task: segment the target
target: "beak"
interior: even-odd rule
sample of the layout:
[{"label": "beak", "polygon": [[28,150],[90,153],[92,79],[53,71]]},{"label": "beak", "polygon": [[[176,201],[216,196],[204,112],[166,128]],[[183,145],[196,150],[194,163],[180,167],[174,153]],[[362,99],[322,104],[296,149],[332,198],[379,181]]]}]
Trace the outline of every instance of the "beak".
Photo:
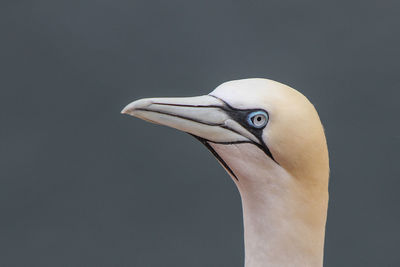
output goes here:
[{"label": "beak", "polygon": [[254,142],[260,144],[259,140],[251,133],[229,116],[229,108],[226,103],[218,98],[208,95],[203,96],[179,98],[148,98],[135,101],[127,105],[120,113],[131,115],[150,122],[175,128],[214,143],[223,143],[227,144],[231,143]]}]

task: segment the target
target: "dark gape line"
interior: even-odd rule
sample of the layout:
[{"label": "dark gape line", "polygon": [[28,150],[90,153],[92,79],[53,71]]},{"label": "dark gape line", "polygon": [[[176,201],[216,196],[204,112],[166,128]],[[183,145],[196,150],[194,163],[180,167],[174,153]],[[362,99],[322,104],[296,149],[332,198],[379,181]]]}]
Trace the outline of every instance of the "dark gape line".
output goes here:
[{"label": "dark gape line", "polygon": [[[223,110],[233,119],[255,136],[260,142],[262,144],[258,144],[252,141],[248,142],[255,145],[265,152],[265,154],[270,157],[273,161],[279,165],[279,164],[274,158],[268,147],[265,143],[262,138],[262,132],[265,127],[259,129],[255,129],[251,127],[248,126],[245,119],[248,113],[256,111],[260,109],[238,109],[233,107],[223,100],[217,97],[210,94],[208,95],[215,98],[216,98],[224,104],[224,106],[220,107]],[[267,110],[263,110],[264,112],[268,114]]]},{"label": "dark gape line", "polygon": [[206,146],[206,147],[216,158],[225,168],[237,181],[239,181],[237,177],[231,169],[227,164],[219,155],[210,145],[207,140],[197,136],[189,133],[190,135],[194,137],[198,140],[204,145]]},{"label": "dark gape line", "polygon": [[[253,144],[259,148],[269,157],[277,164],[280,165],[274,158],[268,147],[263,140],[262,135],[263,130],[265,127],[257,129],[251,127],[246,123],[246,119],[247,115],[251,112],[257,111],[260,109],[238,109],[233,107],[223,100],[213,95],[208,95],[219,100],[222,104],[222,106],[218,105],[208,105],[210,106],[196,105],[173,104],[165,103],[153,103],[158,105],[191,107],[216,108],[223,110],[227,115],[246,129],[258,139],[260,143],[257,143],[251,140],[246,141],[226,142],[215,142],[190,134],[193,136],[206,146],[225,168],[238,180],[236,176],[226,163],[215,151],[209,144],[209,142],[213,143],[222,144],[233,144],[248,143]],[[191,121],[211,126],[217,126],[221,127],[238,134],[241,135],[241,133],[237,131],[219,123],[210,123],[203,121],[186,117],[186,116],[170,113],[161,112],[161,111],[148,110],[144,108],[139,108],[136,110],[141,110],[149,112],[164,114]],[[268,114],[264,109],[263,111]]]}]

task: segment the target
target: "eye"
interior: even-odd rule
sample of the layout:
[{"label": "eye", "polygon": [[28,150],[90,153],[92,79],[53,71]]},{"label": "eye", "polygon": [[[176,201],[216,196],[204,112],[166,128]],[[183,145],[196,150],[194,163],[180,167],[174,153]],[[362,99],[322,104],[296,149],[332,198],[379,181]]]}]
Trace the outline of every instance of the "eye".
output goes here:
[{"label": "eye", "polygon": [[262,111],[257,111],[250,113],[247,118],[247,121],[250,126],[257,128],[262,128],[267,124],[268,120],[268,115],[266,112]]}]

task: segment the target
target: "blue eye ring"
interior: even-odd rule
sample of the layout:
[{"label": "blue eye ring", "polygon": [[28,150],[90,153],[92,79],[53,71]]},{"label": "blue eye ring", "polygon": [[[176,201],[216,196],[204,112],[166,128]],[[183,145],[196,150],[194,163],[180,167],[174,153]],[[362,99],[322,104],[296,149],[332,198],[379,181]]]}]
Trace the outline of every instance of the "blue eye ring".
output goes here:
[{"label": "blue eye ring", "polygon": [[268,122],[269,118],[268,114],[264,111],[258,110],[260,111],[255,111],[248,114],[247,119],[247,123],[251,126],[258,129],[265,127]]}]

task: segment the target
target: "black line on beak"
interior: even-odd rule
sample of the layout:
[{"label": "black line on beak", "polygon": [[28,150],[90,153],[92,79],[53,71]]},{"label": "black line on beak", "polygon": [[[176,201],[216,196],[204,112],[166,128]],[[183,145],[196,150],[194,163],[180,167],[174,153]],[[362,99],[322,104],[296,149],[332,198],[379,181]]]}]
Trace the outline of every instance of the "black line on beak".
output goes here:
[{"label": "black line on beak", "polygon": [[[206,122],[196,119],[194,119],[180,115],[172,113],[163,112],[161,111],[151,110],[144,108],[138,108],[135,110],[150,112],[166,115],[172,116],[175,117],[182,119],[199,123],[206,125],[213,126],[222,126],[221,124],[217,123],[212,123]],[[173,105],[172,105],[170,106],[175,106]],[[232,131],[231,128],[230,130]]]},{"label": "black line on beak", "polygon": [[[193,135],[195,137],[203,143],[213,154],[229,171],[233,175],[237,180],[237,178],[233,172],[229,167],[215,151],[211,147],[208,142],[223,144],[228,144],[249,143],[253,144],[262,150],[269,157],[276,163],[279,164],[273,157],[271,152],[268,147],[265,143],[262,137],[262,130],[265,128],[259,129],[254,129],[248,126],[245,119],[248,113],[259,110],[260,109],[238,109],[233,107],[223,100],[213,95],[208,95],[221,101],[222,105],[199,105],[177,104],[155,102],[154,104],[158,105],[173,106],[187,107],[202,108],[217,108],[222,110],[228,114],[232,119],[238,123],[252,134],[258,139],[260,143],[257,143],[251,140],[247,141],[229,142],[216,142],[204,139],[200,137]],[[181,115],[153,110],[149,110],[145,108],[138,108],[137,110],[162,114],[172,116],[183,119],[211,126],[216,126],[224,128],[237,134],[242,135],[235,130],[230,128],[223,124],[217,123],[211,123],[203,121],[196,119],[189,118]]]}]

